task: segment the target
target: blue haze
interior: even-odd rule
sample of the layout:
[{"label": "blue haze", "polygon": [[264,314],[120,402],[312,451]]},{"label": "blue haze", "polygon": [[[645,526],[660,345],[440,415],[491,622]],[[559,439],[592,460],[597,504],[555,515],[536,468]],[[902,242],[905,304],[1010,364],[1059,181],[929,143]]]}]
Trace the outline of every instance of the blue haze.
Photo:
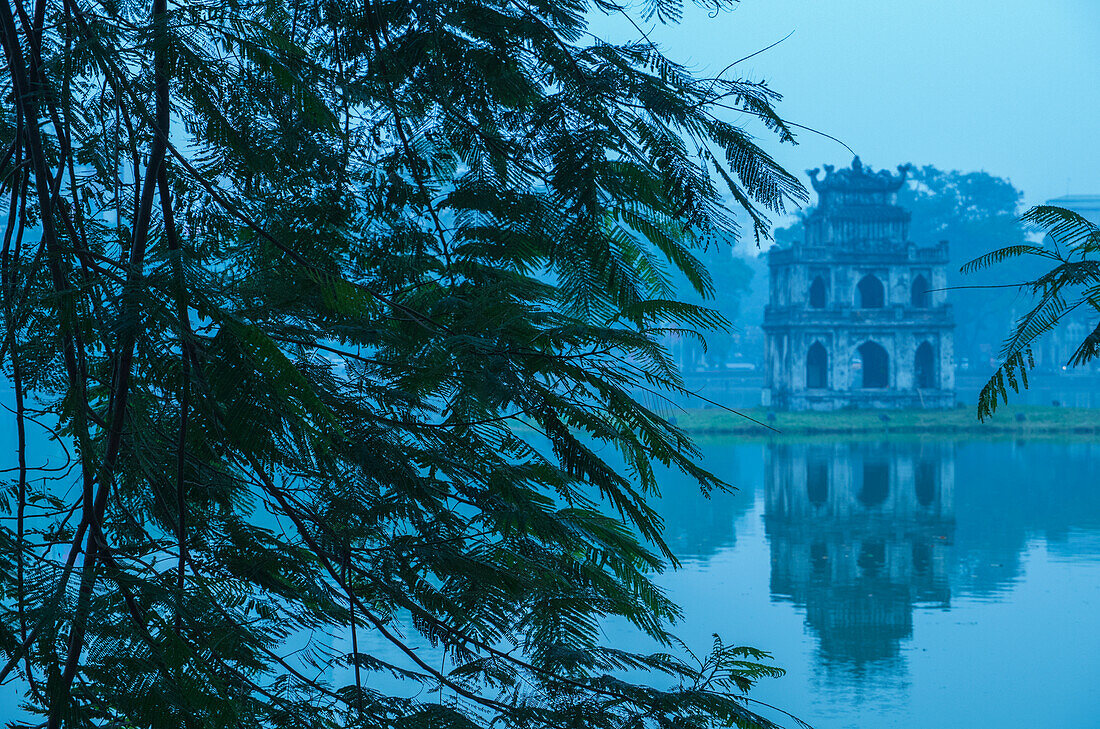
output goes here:
[{"label": "blue haze", "polygon": [[[683,23],[676,25],[647,24],[642,29],[673,58],[707,75],[794,32],[785,42],[736,66],[741,77],[764,81],[785,96],[778,109],[785,118],[838,137],[875,168],[892,168],[901,161],[934,165],[942,169],[983,170],[1011,180],[1024,194],[1028,205],[1068,194],[1100,194],[1100,2],[1093,0],[926,0],[919,2],[862,0],[742,0],[734,10],[711,17],[687,1]],[[841,144],[802,130],[798,146],[778,148],[761,128],[759,141],[795,174],[828,163],[847,165],[853,156]],[[593,17],[592,31],[619,40],[638,37],[638,32],[619,18]]]}]

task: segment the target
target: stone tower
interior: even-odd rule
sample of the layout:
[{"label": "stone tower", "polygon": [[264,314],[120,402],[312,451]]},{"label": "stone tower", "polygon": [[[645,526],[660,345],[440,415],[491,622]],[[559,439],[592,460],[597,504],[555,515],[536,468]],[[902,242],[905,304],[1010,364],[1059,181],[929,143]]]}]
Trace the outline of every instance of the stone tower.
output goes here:
[{"label": "stone tower", "polygon": [[774,248],[769,252],[770,296],[763,323],[766,337],[764,405],[786,410],[832,410],[842,408],[945,408],[954,406],[953,314],[943,289],[946,285],[947,242],[923,249],[907,239],[910,213],[897,204],[897,192],[905,182],[909,167],[898,167],[899,174],[865,168],[857,157],[849,169],[836,170],[828,164],[822,179],[816,169],[809,172],[819,203],[805,221],[805,239],[787,248]]}]

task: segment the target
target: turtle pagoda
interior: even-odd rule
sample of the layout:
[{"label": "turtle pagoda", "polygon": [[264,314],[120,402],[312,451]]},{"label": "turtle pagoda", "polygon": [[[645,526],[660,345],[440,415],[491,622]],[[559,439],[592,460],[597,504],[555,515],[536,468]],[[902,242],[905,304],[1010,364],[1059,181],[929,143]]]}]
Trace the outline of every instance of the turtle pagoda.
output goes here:
[{"label": "turtle pagoda", "polygon": [[945,408],[954,406],[953,314],[945,293],[948,250],[945,240],[926,248],[908,240],[910,213],[897,203],[897,193],[906,180],[910,166],[900,166],[897,173],[871,170],[856,157],[850,168],[837,170],[830,165],[808,172],[819,199],[816,208],[804,219],[805,240],[769,251],[770,297],[765,313],[765,406],[787,410],[832,410],[844,408]]}]

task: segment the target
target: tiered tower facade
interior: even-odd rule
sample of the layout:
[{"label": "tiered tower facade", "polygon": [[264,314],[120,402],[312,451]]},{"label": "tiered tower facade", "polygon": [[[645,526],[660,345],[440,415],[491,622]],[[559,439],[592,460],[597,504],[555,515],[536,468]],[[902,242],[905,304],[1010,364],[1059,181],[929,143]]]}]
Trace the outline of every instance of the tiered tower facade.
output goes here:
[{"label": "tiered tower facade", "polygon": [[822,178],[818,169],[809,173],[820,202],[805,221],[805,239],[787,248],[774,248],[769,252],[770,296],[763,323],[766,336],[764,405],[785,410],[832,410],[844,408],[947,408],[955,405],[952,311],[946,299],[947,242],[923,248],[908,240],[910,213],[897,204],[897,193],[907,177],[909,166],[898,167],[898,174],[866,168],[857,157],[849,169],[836,170],[827,164]]}]

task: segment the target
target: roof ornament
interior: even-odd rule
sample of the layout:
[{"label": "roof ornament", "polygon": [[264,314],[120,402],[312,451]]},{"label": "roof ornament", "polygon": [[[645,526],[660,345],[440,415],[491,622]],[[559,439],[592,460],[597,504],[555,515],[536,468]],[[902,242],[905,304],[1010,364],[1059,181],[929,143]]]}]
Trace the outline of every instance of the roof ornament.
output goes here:
[{"label": "roof ornament", "polygon": [[808,171],[813,188],[820,193],[835,191],[839,192],[885,194],[896,192],[904,184],[912,165],[899,165],[897,175],[888,170],[875,171],[863,162],[857,154],[853,159],[850,167],[838,170],[832,165],[823,165],[824,176],[816,169]]}]

